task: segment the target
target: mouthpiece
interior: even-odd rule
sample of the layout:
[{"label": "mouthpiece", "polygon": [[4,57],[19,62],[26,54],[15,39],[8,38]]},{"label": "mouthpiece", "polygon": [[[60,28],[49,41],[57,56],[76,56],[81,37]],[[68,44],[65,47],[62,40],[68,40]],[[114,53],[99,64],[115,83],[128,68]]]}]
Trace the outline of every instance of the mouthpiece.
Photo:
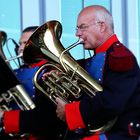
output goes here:
[{"label": "mouthpiece", "polygon": [[15,59],[21,58],[23,55],[23,53],[20,53],[19,55],[11,57],[11,58],[5,60],[5,62],[7,62],[11,61]]},{"label": "mouthpiece", "polygon": [[78,43],[79,44],[83,44],[84,42],[85,41],[81,38],[79,38]]}]

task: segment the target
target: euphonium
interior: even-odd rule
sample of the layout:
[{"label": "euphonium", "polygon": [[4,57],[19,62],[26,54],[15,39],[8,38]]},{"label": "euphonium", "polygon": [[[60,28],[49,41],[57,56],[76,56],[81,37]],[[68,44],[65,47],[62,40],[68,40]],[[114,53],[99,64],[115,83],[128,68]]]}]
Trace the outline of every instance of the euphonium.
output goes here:
[{"label": "euphonium", "polygon": [[[60,78],[53,73],[53,74],[55,78],[53,78],[47,83],[50,83],[52,79],[57,80],[52,82],[54,82],[54,86],[58,85],[59,84],[55,83],[56,81],[61,83],[61,81],[66,80],[63,84],[64,84],[62,87],[69,86],[66,88],[72,88],[70,89],[66,89],[70,91],[69,95],[67,90],[67,93],[64,89],[64,95],[61,93],[62,95],[60,96],[70,96],[74,95],[76,99],[80,98],[81,94],[81,88],[87,90],[90,96],[91,96],[95,95],[96,91],[102,91],[102,87],[80,66],[69,53],[66,53],[66,51],[62,45],[59,39],[60,39],[62,31],[62,27],[60,23],[57,21],[51,21],[44,24],[37,29],[31,36],[27,42],[23,54],[23,58],[25,63],[33,63],[38,61],[42,59],[46,59],[51,63],[48,63],[42,66],[36,73],[34,78],[35,86],[39,87],[37,80],[39,75],[42,70],[47,69],[46,67],[53,67],[57,69],[62,72],[64,71],[62,78],[61,76]],[[71,48],[83,42],[80,39],[79,41],[70,46],[70,48]],[[49,93],[45,94],[52,99],[54,103],[55,102]],[[62,65],[63,69],[63,70],[55,65]],[[58,89],[63,90],[63,89],[58,87],[54,87],[54,90]],[[79,81],[80,86],[76,85],[76,81],[78,83]],[[64,99],[68,102],[70,102],[70,99]],[[57,92],[53,94],[56,94],[61,91],[55,91]],[[72,84],[75,87],[71,87]],[[52,96],[56,96],[54,95],[51,93]],[[67,85],[65,84],[71,82]]]},{"label": "euphonium", "polygon": [[[80,97],[84,94],[85,94],[90,97],[91,97],[95,96],[97,91],[101,91],[103,90],[101,86],[81,67],[67,51],[81,43],[82,43],[82,40],[80,40],[69,47],[70,48],[64,49],[60,41],[61,34],[62,32],[62,28],[61,24],[57,21],[49,21],[38,28],[31,36],[27,42],[27,43],[24,50],[23,55],[24,62],[30,64],[30,63],[34,63],[38,61],[43,59],[47,59],[49,62],[39,68],[34,77],[34,83],[37,89],[38,89],[42,92],[56,104],[55,97],[59,97],[68,103],[76,100],[80,100]],[[57,69],[58,72],[59,70],[59,75],[55,74],[55,72],[52,72],[51,75],[45,77],[43,81],[43,85],[41,85],[38,81],[38,80],[43,72],[44,71],[51,69]],[[96,129],[91,131],[94,132],[101,131],[108,128],[108,125]],[[113,124],[111,122],[111,125],[109,123],[109,127]]]},{"label": "euphonium", "polygon": [[[35,108],[35,105],[24,88],[17,79],[13,72],[9,66],[9,65],[5,63],[6,59],[5,55],[4,54],[3,49],[2,49],[7,39],[7,35],[4,31],[0,31],[0,63],[1,67],[0,72],[1,83],[0,94],[0,109],[5,110],[11,110],[15,107],[22,110],[29,110]],[[5,77],[6,76],[8,77]]]},{"label": "euphonium", "polygon": [[[30,110],[35,108],[35,105],[32,100],[29,96],[27,92],[26,92],[24,88],[17,79],[13,72],[6,63],[2,57],[0,55],[0,66],[1,64],[0,73],[0,109],[4,111],[15,110],[15,109],[24,110]],[[26,137],[29,134],[11,134],[11,133],[8,135],[14,138],[20,138],[24,136]]]},{"label": "euphonium", "polygon": [[24,88],[21,84],[16,77],[13,72],[6,63],[0,55],[0,63],[1,67],[0,72],[0,80],[1,78],[0,86],[1,84],[0,93],[0,109],[5,110],[11,110],[17,108],[15,109],[27,110],[34,109],[35,107],[35,105]]}]

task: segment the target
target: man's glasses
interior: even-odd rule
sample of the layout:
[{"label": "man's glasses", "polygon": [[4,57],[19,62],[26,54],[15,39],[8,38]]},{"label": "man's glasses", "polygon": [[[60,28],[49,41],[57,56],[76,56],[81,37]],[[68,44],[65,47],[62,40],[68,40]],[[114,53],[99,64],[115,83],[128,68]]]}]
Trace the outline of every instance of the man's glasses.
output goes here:
[{"label": "man's glasses", "polygon": [[81,30],[79,31],[84,31],[91,26],[97,24],[97,23],[101,23],[102,24],[104,22],[98,21],[97,22],[89,24],[90,25],[82,24],[81,25],[76,27],[76,31]]}]

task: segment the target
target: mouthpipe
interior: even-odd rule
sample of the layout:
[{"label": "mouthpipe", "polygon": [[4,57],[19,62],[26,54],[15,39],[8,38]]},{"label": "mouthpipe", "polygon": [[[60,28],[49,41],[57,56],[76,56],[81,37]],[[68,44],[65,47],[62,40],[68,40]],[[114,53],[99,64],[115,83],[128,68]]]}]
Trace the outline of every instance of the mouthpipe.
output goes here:
[{"label": "mouthpipe", "polygon": [[59,59],[61,64],[66,71],[67,71],[67,67],[66,69],[65,65],[63,61],[63,58],[64,54],[73,48],[80,44],[83,44],[84,42],[85,41],[81,38],[79,38],[79,40],[68,47],[60,54]]},{"label": "mouthpipe", "polygon": [[79,40],[68,47],[67,47],[65,51],[67,51],[75,47],[80,44],[83,44],[84,42],[85,41],[81,38],[79,38]]},{"label": "mouthpipe", "polygon": [[84,42],[85,41],[81,38],[79,38],[79,40],[68,47],[61,53],[59,58],[61,62],[62,57],[64,54],[66,52],[80,44],[83,44]]},{"label": "mouthpipe", "polygon": [[8,62],[22,57],[24,55],[22,53],[16,56],[14,56],[10,58],[5,60],[5,62]]}]

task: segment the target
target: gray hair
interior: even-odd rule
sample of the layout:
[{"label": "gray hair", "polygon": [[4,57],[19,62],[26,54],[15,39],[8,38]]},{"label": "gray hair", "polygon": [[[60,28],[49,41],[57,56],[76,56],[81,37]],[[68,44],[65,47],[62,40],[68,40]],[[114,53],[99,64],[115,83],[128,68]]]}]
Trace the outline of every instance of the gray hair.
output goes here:
[{"label": "gray hair", "polygon": [[107,23],[107,25],[109,28],[110,29],[114,32],[114,27],[113,18],[111,14],[105,7],[97,5],[93,5],[95,6],[91,6],[93,7],[95,11],[94,12],[96,16],[96,20],[99,22],[103,22]]}]

